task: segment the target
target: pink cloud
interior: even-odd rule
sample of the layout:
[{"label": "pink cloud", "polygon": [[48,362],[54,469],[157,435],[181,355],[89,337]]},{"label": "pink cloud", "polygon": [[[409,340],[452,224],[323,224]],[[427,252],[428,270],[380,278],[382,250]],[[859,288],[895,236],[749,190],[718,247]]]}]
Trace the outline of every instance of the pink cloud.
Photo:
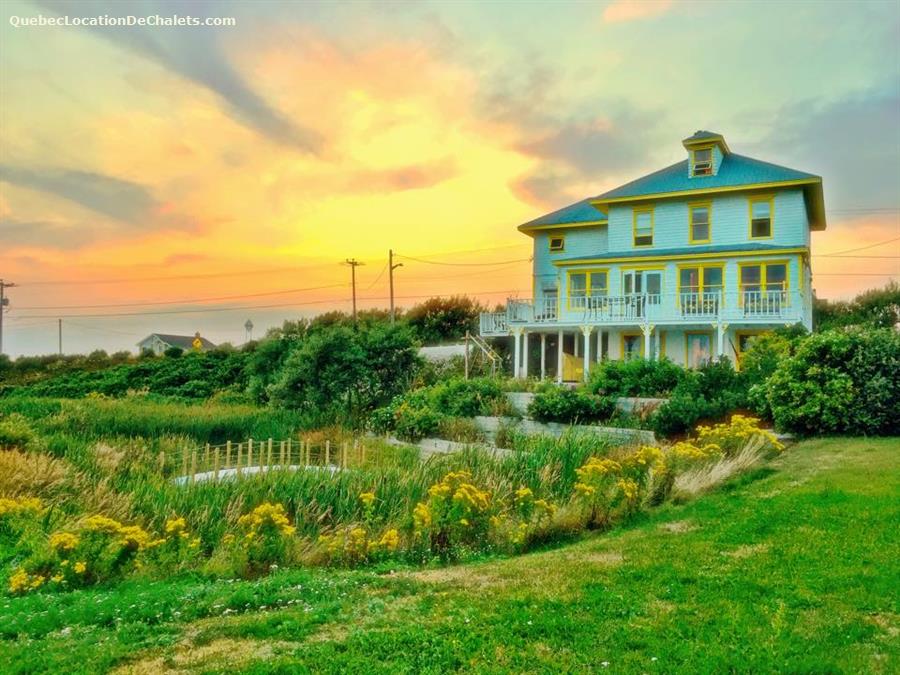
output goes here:
[{"label": "pink cloud", "polygon": [[672,0],[613,0],[603,11],[602,18],[605,23],[623,22],[657,17],[669,11],[673,5]]}]

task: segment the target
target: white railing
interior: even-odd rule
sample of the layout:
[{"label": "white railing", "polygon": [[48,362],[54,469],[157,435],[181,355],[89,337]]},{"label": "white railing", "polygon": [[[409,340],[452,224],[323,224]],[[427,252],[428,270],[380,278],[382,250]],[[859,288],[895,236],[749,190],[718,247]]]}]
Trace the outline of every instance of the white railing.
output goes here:
[{"label": "white railing", "polygon": [[718,316],[722,305],[721,291],[705,291],[703,292],[683,292],[679,294],[679,310],[682,317],[699,317],[706,318]]},{"label": "white railing", "polygon": [[482,313],[480,316],[480,335],[504,335],[508,333],[509,327],[507,312],[494,312],[492,313]]},{"label": "white railing", "polygon": [[693,291],[665,294],[635,294],[612,296],[577,296],[566,298],[547,297],[536,300],[509,299],[505,312],[486,313],[481,315],[481,335],[508,335],[512,326],[526,324],[571,324],[581,322],[593,324],[638,323],[642,321],[684,323],[705,323],[711,320],[737,321],[743,319],[759,320],[774,319],[780,321],[803,320],[804,298],[798,295],[793,305],[789,292],[784,290],[723,292],[718,291]]},{"label": "white railing", "polygon": [[786,291],[782,290],[760,290],[758,291],[743,291],[741,298],[741,306],[744,316],[753,317],[781,317],[788,305],[788,296]]}]

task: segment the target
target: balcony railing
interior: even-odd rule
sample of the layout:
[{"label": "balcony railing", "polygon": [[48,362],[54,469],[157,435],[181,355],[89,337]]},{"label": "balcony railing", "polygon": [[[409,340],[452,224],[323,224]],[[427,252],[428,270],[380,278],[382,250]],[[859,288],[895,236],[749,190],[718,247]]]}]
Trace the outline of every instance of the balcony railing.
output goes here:
[{"label": "balcony railing", "polygon": [[570,323],[608,324],[649,321],[654,323],[665,322],[681,323],[702,322],[719,320],[734,321],[749,319],[801,320],[803,302],[799,297],[792,307],[790,292],[783,290],[762,290],[725,292],[717,291],[689,291],[672,294],[637,294],[614,296],[575,296],[559,300],[555,297],[540,298],[535,301],[510,299],[505,312],[486,313],[481,315],[481,335],[506,335],[514,325]]}]

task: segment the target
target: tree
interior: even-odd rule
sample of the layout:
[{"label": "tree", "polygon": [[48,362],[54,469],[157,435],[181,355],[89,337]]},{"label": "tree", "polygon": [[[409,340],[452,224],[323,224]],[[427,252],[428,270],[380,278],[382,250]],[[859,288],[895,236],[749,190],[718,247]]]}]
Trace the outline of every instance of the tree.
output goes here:
[{"label": "tree", "polygon": [[814,324],[817,330],[821,331],[849,326],[866,326],[876,328],[890,328],[900,323],[900,284],[892,280],[885,287],[867,290],[850,301],[840,301],[816,300],[814,306]]},{"label": "tree", "polygon": [[485,309],[480,303],[466,296],[454,296],[449,298],[437,297],[431,298],[413,307],[406,315],[406,321],[415,331],[421,341],[426,344],[460,339],[468,332],[477,332],[479,315]]}]

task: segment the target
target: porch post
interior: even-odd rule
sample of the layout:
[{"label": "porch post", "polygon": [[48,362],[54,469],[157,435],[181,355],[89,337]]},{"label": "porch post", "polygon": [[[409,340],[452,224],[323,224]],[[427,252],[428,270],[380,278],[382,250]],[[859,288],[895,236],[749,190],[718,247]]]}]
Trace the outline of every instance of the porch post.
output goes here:
[{"label": "porch post", "polygon": [[603,330],[600,328],[598,328],[597,335],[596,361],[598,363],[602,361],[602,344]]},{"label": "porch post", "polygon": [[557,368],[557,383],[562,385],[563,379],[563,357],[564,353],[563,349],[564,333],[561,328],[558,332]]},{"label": "porch post", "polygon": [[644,339],[644,357],[647,361],[651,359],[651,337],[654,327],[652,324],[644,323],[641,327]]},{"label": "porch post", "polygon": [[576,357],[580,356],[579,351],[579,342],[577,339],[577,334],[573,344],[573,355]]},{"label": "porch post", "polygon": [[526,329],[523,333],[523,354],[522,352],[523,362],[522,367],[523,373],[522,377],[528,379],[529,351],[529,334]]},{"label": "porch post", "polygon": [[540,345],[540,378],[543,382],[546,376],[546,333],[541,332],[540,336],[541,340]]},{"label": "porch post", "polygon": [[514,354],[513,377],[517,379],[521,376],[521,343],[520,338],[522,329],[518,327],[513,328],[514,346]]},{"label": "porch post", "polygon": [[717,349],[718,358],[720,361],[725,354],[725,333],[729,325],[720,321],[717,324],[717,336],[718,340]]},{"label": "porch post", "polygon": [[581,330],[583,334],[584,343],[583,366],[583,380],[586,382],[589,376],[590,358],[590,337],[592,330],[592,326],[581,326]]}]

